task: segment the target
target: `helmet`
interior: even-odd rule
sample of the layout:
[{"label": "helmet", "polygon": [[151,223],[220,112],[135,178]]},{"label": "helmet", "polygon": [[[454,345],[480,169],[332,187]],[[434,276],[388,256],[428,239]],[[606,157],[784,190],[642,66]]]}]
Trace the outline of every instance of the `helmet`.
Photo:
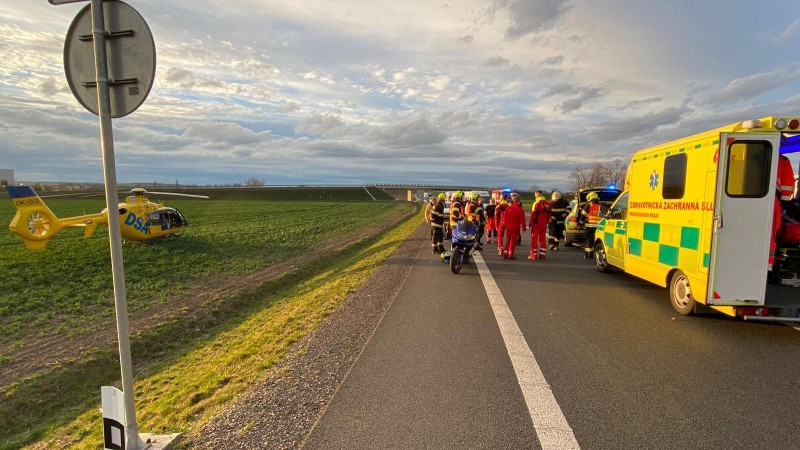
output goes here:
[{"label": "helmet", "polygon": [[552,194],[552,200],[555,201],[559,200],[561,199],[561,195],[560,192],[556,191],[555,190]]},{"label": "helmet", "polygon": [[586,196],[587,201],[598,200],[599,198],[598,194],[595,192],[591,192]]},{"label": "helmet", "polygon": [[446,200],[447,196],[443,193],[439,193],[437,197],[438,200]]},{"label": "helmet", "polygon": [[475,192],[471,194],[471,199],[477,201],[479,197],[479,194]]},{"label": "helmet", "polygon": [[454,198],[459,198],[463,197],[463,192],[461,191],[455,191],[453,195]]}]

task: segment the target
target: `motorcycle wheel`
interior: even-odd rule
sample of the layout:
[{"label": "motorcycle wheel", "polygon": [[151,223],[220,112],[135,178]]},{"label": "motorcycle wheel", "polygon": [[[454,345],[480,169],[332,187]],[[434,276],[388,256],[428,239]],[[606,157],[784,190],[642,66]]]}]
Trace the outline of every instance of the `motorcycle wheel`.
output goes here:
[{"label": "motorcycle wheel", "polygon": [[450,268],[452,273],[457,274],[459,273],[462,267],[463,263],[463,259],[464,255],[460,252],[455,252],[451,255],[450,262]]}]

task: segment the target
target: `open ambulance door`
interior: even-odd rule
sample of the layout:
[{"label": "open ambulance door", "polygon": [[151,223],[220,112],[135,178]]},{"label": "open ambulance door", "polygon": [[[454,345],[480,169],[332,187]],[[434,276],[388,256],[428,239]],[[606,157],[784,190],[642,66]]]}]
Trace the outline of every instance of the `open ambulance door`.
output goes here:
[{"label": "open ambulance door", "polygon": [[763,305],[765,301],[766,283],[773,217],[780,139],[779,134],[759,135],[740,133],[721,133],[718,155],[717,185],[714,208],[713,232],[709,260],[709,277],[707,303],[711,305]]}]

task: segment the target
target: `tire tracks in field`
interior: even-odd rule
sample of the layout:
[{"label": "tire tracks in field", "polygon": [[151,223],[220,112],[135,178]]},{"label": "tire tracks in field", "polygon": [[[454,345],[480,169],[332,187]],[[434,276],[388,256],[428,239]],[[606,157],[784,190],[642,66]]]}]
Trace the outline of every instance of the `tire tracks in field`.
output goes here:
[{"label": "tire tracks in field", "polygon": [[[164,304],[154,301],[151,308],[134,312],[129,314],[131,340],[135,340],[138,335],[157,328],[171,321],[202,323],[202,317],[208,317],[215,308],[222,305],[235,294],[254,290],[265,283],[277,280],[330,252],[336,252],[356,243],[373,237],[388,228],[392,228],[415,214],[415,208],[380,227],[368,227],[358,232],[321,245],[310,251],[246,275],[233,277],[225,275],[204,280],[203,285],[187,289]],[[89,333],[74,337],[66,337],[62,334],[49,334],[31,339],[18,349],[3,350],[9,360],[0,372],[0,393],[6,392],[13,384],[28,378],[84,360],[102,352],[117,351],[117,332],[115,318],[111,316],[93,324]]]}]

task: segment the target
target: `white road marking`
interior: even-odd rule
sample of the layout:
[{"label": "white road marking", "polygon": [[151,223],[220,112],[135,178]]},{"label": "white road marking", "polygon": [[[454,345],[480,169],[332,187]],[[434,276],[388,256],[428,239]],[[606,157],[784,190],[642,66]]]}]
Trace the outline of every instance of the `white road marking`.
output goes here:
[{"label": "white road marking", "polygon": [[779,320],[780,323],[784,325],[792,328],[798,331],[800,331],[800,326],[797,322],[783,321]]},{"label": "white road marking", "polygon": [[475,253],[474,258],[514,369],[532,420],[535,432],[543,449],[579,449],[580,447],[553,394],[543,375],[539,366],[490,271],[479,253]]}]

